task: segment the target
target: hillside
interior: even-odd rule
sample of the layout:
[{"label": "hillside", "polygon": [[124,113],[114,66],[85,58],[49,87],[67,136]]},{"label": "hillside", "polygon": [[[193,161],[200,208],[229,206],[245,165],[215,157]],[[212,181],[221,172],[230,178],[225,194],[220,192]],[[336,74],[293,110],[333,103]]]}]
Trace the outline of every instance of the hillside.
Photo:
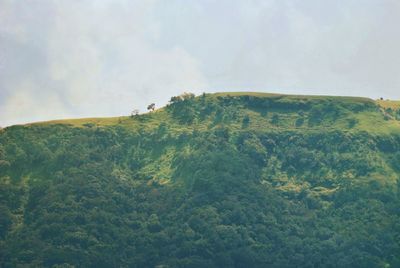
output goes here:
[{"label": "hillside", "polygon": [[351,97],[307,96],[233,92],[193,96],[189,94],[172,98],[170,104],[153,112],[135,116],[48,121],[0,129],[0,267],[400,267],[400,102]]}]

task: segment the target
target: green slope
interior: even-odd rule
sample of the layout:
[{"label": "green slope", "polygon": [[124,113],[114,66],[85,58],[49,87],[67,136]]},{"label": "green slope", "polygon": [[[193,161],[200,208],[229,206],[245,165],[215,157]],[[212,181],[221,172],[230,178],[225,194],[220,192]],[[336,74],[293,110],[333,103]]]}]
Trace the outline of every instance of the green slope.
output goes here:
[{"label": "green slope", "polygon": [[[240,118],[223,123],[228,124],[232,127],[241,128],[241,119],[247,115],[253,119],[249,129],[258,129],[265,131],[269,128],[290,130],[301,129],[305,131],[319,130],[328,128],[355,132],[360,131],[366,131],[372,134],[383,134],[400,133],[400,112],[400,102],[392,101],[374,101],[368,98],[352,97],[322,96],[290,95],[250,92],[227,92],[225,93],[207,94],[197,97],[197,101],[192,100],[190,105],[196,106],[187,117],[193,116],[193,124],[182,126],[176,115],[172,116],[170,107],[165,107],[151,113],[141,115],[133,120],[127,116],[104,118],[89,118],[62,120],[34,123],[28,125],[47,125],[60,124],[74,126],[120,126],[136,130],[140,128],[155,128],[162,122],[167,123],[177,129],[199,128],[204,127],[209,128],[212,124],[213,117],[201,121],[197,116],[207,107],[202,107],[201,104],[220,106],[213,112],[219,112],[220,108],[227,108],[230,113],[238,114]],[[272,118],[275,114],[281,117],[278,124],[271,124]],[[307,124],[296,125],[297,119],[302,120]],[[385,120],[385,115],[389,115],[391,120]],[[184,117],[183,112],[179,117]],[[314,124],[315,119],[319,122]]]},{"label": "green slope", "polygon": [[305,96],[239,92],[201,95],[195,98],[188,94],[174,100],[171,104],[154,112],[130,117],[75,119],[35,123],[0,129],[0,267],[295,267],[400,267],[400,201],[399,194],[400,156],[400,107],[394,102],[351,97]]}]

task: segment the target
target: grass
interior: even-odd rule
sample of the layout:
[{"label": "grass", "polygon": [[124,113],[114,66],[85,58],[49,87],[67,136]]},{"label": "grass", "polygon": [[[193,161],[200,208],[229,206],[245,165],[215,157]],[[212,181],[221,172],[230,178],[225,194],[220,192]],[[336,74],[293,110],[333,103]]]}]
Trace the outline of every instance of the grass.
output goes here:
[{"label": "grass", "polygon": [[95,126],[107,126],[114,125],[121,121],[121,120],[125,120],[130,117],[126,116],[122,116],[120,117],[113,117],[85,118],[69,119],[65,119],[46,121],[37,122],[26,124],[26,126],[45,125],[49,125],[62,124],[74,126],[78,127],[82,127],[87,124],[92,124]]},{"label": "grass", "polygon": [[386,100],[376,100],[376,103],[381,107],[385,109],[391,108],[391,109],[395,110],[399,110],[400,108],[400,101]]},{"label": "grass", "polygon": [[[242,112],[250,117],[250,125],[245,129],[250,129],[258,131],[326,131],[337,130],[351,132],[365,131],[374,134],[387,134],[400,133],[400,122],[392,118],[389,120],[384,120],[383,113],[378,110],[368,110],[357,113],[348,113],[343,115],[335,121],[323,121],[321,125],[311,126],[307,125],[307,118],[302,126],[296,127],[294,122],[300,117],[297,110],[269,110],[266,115],[262,115],[262,111],[255,110],[238,107]],[[184,132],[189,132],[195,129],[202,131],[212,128],[218,127],[221,123],[213,124],[211,120],[207,120],[195,123],[191,125],[181,124],[174,118],[168,112],[166,108],[161,108],[155,111],[143,114],[137,117],[126,116],[102,118],[83,118],[77,119],[55,120],[28,124],[27,126],[63,124],[75,127],[105,127],[120,126],[134,131],[145,130],[155,130],[159,127],[161,123],[167,123],[170,133],[178,134]],[[252,96],[260,98],[277,98],[281,102],[290,103],[298,101],[315,100],[332,100],[336,102],[352,102],[373,103],[378,105],[383,108],[400,109],[400,101],[379,100],[375,101],[367,98],[351,97],[327,96],[286,95],[282,94],[255,92],[225,92],[223,93],[207,94],[207,98],[225,97]],[[238,120],[226,123],[231,130],[241,131],[242,127],[241,116]],[[278,125],[271,124],[271,119],[273,114],[278,114],[280,119]],[[354,127],[349,127],[349,120],[354,119],[357,121]]]},{"label": "grass", "polygon": [[383,119],[383,115],[379,112],[363,112],[365,113],[360,113],[355,116],[359,121],[358,122],[357,130],[365,131],[376,134],[400,134],[400,122],[392,119],[387,121]]},{"label": "grass", "polygon": [[265,97],[280,97],[285,96],[284,94],[272,93],[253,92],[222,92],[218,93],[206,94],[209,96],[213,96],[217,97],[219,96],[224,97],[235,96],[233,97],[242,96],[246,96]]},{"label": "grass", "polygon": [[373,100],[369,98],[362,97],[344,96],[340,96],[318,95],[294,95],[274,93],[252,92],[223,92],[219,93],[209,94],[207,95],[218,97],[218,96],[225,97],[234,96],[232,97],[245,96],[263,97],[268,98],[284,98],[298,100],[321,100],[325,99],[336,100],[351,101],[364,102],[373,102]]}]

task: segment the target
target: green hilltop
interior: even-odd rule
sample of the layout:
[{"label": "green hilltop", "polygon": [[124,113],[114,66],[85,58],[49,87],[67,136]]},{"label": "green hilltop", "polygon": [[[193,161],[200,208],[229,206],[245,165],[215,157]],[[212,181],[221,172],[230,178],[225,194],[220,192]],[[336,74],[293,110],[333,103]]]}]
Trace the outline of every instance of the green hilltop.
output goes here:
[{"label": "green hilltop", "polygon": [[400,267],[400,102],[353,97],[285,95],[249,92],[228,92],[196,96],[187,93],[173,98],[167,106],[144,114],[107,118],[91,118],[49,121],[9,127],[0,130],[0,267]]},{"label": "green hilltop", "polygon": [[[323,128],[357,131],[366,131],[370,133],[383,134],[398,133],[400,129],[400,101],[379,100],[375,101],[371,99],[358,97],[318,96],[273,94],[269,93],[245,92],[227,92],[223,93],[207,94],[185,101],[188,105],[194,106],[189,115],[184,115],[182,110],[182,116],[193,117],[194,124],[184,126],[170,111],[169,106],[161,108],[155,112],[144,114],[135,118],[143,120],[133,120],[128,116],[104,118],[89,118],[62,120],[35,123],[32,125],[63,124],[74,126],[94,125],[99,127],[117,125],[133,129],[145,127],[155,127],[162,122],[170,124],[177,128],[187,129],[193,127],[210,127],[209,120],[198,120],[197,115],[201,115],[203,109],[207,109],[204,105],[218,105],[220,109],[235,110],[235,114],[242,119],[246,116],[251,117],[254,124],[250,124],[251,130],[259,128],[264,132],[268,128],[277,129],[311,131]],[[240,128],[240,120],[229,120],[221,123]],[[274,115],[280,116],[279,124],[272,124],[271,120]],[[314,120],[321,121],[315,125]],[[308,123],[300,124],[301,120]],[[146,124],[140,124],[145,119]]]}]

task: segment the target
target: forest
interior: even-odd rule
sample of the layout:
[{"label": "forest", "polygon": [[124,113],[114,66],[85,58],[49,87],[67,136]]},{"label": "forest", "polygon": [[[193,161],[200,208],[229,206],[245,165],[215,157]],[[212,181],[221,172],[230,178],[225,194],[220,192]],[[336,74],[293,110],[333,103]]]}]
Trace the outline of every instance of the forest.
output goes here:
[{"label": "forest", "polygon": [[189,94],[173,97],[167,106],[148,113],[112,118],[96,118],[54,121],[7,127],[0,130],[0,267],[311,267],[400,267],[400,109],[365,98],[300,96],[247,93],[221,93],[196,96]]}]

